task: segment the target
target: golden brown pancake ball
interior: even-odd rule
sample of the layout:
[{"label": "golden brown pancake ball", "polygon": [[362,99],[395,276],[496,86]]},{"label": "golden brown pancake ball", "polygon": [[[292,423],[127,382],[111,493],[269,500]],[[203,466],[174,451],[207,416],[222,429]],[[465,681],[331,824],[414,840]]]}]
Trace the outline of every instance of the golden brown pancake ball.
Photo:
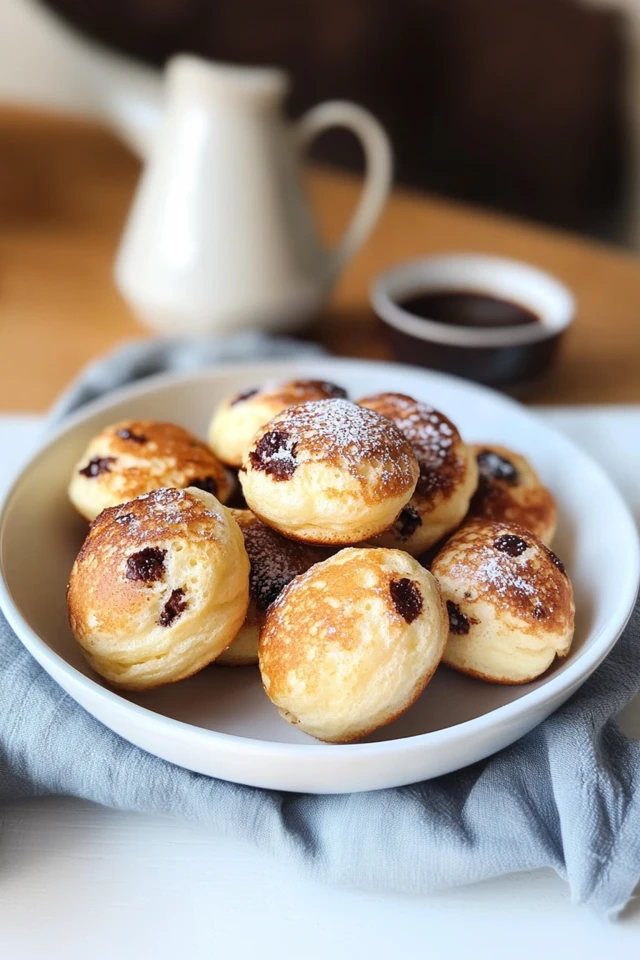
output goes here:
[{"label": "golden brown pancake ball", "polygon": [[479,469],[479,481],[477,490],[471,501],[468,518],[517,523],[526,528],[548,545],[552,543],[557,523],[557,511],[555,501],[549,490],[545,487],[529,462],[522,456],[502,446],[485,444],[472,447]]},{"label": "golden brown pancake ball", "polygon": [[291,538],[321,544],[353,544],[374,536],[389,527],[412,496],[418,477],[418,463],[409,442],[391,422],[372,411],[342,399],[330,399],[306,403],[286,410],[258,432],[244,461],[240,479],[248,506],[263,521]]},{"label": "golden brown pancake ball", "polygon": [[237,468],[241,466],[244,456],[258,430],[273,418],[287,408],[304,402],[332,398],[347,398],[346,390],[328,381],[299,379],[280,383],[267,383],[260,387],[249,387],[227,398],[215,410],[209,429],[209,442],[213,451],[224,463]]},{"label": "golden brown pancake ball", "polygon": [[416,700],[431,678],[443,654],[448,628],[446,613],[435,579],[409,555],[396,549],[344,549],[292,581],[268,609],[259,644],[260,669],[266,693],[285,719],[314,737],[329,742],[345,742],[360,738],[397,718]]},{"label": "golden brown pancake ball", "polygon": [[105,427],[92,440],[74,468],[69,488],[69,498],[80,514],[91,521],[104,509],[128,501],[153,490],[165,487],[185,488],[195,486],[212,494],[223,503],[228,499],[234,487],[233,477],[213,454],[207,445],[181,426],[149,420],[128,420]]},{"label": "golden brown pancake ball", "polygon": [[184,679],[213,661],[232,642],[245,618],[249,602],[249,562],[241,530],[227,509],[210,494],[198,489],[159,489],[121,505],[105,509],[93,523],[71,572],[67,598],[71,629],[92,668],[114,686],[129,690],[142,690]]},{"label": "golden brown pancake ball", "polygon": [[564,565],[548,547],[528,530],[516,524],[476,521],[464,526],[448,541],[433,562],[431,569],[438,582],[447,606],[450,627],[444,662],[457,670],[488,681],[507,684],[525,683],[535,679],[547,670],[556,658],[567,656],[573,639],[575,610],[572,587]]},{"label": "golden brown pancake ball", "polygon": [[420,473],[415,492],[391,528],[375,540],[376,545],[402,549],[417,557],[460,524],[467,512],[470,500],[477,486],[478,472],[475,458],[470,448],[463,442],[457,429],[447,417],[429,405],[401,394],[384,393],[359,400],[361,405],[373,410],[392,421],[411,443],[418,461]]}]

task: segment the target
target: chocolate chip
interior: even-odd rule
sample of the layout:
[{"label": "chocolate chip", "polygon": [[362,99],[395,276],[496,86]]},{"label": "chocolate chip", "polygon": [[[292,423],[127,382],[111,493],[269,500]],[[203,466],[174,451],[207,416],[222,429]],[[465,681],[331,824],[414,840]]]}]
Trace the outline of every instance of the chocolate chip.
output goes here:
[{"label": "chocolate chip", "polygon": [[250,462],[254,469],[263,471],[278,481],[282,481],[290,479],[297,467],[295,456],[298,444],[292,441],[291,437],[284,431],[275,430],[267,432],[258,442],[254,451],[250,451],[249,458]]},{"label": "chocolate chip", "polygon": [[202,478],[198,478],[190,481],[189,486],[197,488],[216,496],[218,492],[218,485],[216,479],[212,476],[207,476]]},{"label": "chocolate chip", "polygon": [[450,632],[456,635],[468,635],[472,621],[477,623],[473,618],[469,618],[462,613],[458,605],[448,599],[446,603],[449,620]]},{"label": "chocolate chip", "polygon": [[104,473],[111,472],[111,465],[116,462],[116,458],[112,457],[99,458],[98,456],[90,459],[87,465],[83,468],[79,470],[79,473],[89,478],[94,478]]},{"label": "chocolate chip", "polygon": [[410,624],[421,614],[423,607],[423,599],[416,583],[408,578],[401,578],[403,579],[390,581],[389,588],[391,597],[397,612],[406,622]]},{"label": "chocolate chip", "polygon": [[538,604],[535,607],[533,611],[533,615],[536,620],[544,620],[547,616],[547,610],[542,606]]},{"label": "chocolate chip", "polygon": [[118,430],[116,435],[121,439],[126,440],[130,440],[138,444],[142,444],[146,443],[148,438],[141,434],[137,434],[127,428],[123,428]]},{"label": "chocolate chip", "polygon": [[131,555],[127,560],[126,577],[130,580],[149,582],[160,581],[164,578],[166,550],[155,547],[148,547]]},{"label": "chocolate chip", "polygon": [[519,475],[513,463],[504,457],[490,450],[483,450],[477,456],[477,460],[480,476],[486,480],[498,480],[503,482],[510,486],[516,485],[519,480]]},{"label": "chocolate chip", "polygon": [[231,400],[229,405],[233,406],[246,400],[257,394],[260,388],[252,387],[247,389],[246,389],[238,394]]},{"label": "chocolate chip", "polygon": [[134,513],[125,513],[114,518],[114,522],[120,524],[125,525],[131,522],[134,518]]},{"label": "chocolate chip", "polygon": [[166,603],[158,621],[161,626],[167,627],[172,625],[174,621],[180,617],[187,607],[187,603],[185,599],[185,591],[182,587],[173,590],[168,601]]},{"label": "chocolate chip", "polygon": [[560,571],[561,573],[566,575],[566,569],[564,564],[558,557],[555,553],[546,547],[549,558]]},{"label": "chocolate chip", "polygon": [[510,534],[505,534],[492,543],[494,548],[512,557],[517,557],[524,553],[531,545],[518,536]]},{"label": "chocolate chip", "polygon": [[416,487],[416,492],[419,496],[426,497],[438,483],[437,471],[428,466],[424,461],[419,461],[419,476]]},{"label": "chocolate chip", "polygon": [[293,386],[299,388],[307,388],[316,389],[324,394],[328,397],[344,399],[347,398],[347,392],[342,388],[330,382],[317,380],[299,380],[294,382]]},{"label": "chocolate chip", "polygon": [[408,539],[414,534],[418,527],[422,525],[422,520],[417,510],[412,506],[408,504],[401,512],[396,523],[396,528],[398,535],[401,539]]}]

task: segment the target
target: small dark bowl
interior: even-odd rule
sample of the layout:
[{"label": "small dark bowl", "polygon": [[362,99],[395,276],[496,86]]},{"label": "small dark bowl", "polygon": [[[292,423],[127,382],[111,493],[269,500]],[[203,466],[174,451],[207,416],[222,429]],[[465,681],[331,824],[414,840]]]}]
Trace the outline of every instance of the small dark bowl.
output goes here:
[{"label": "small dark bowl", "polygon": [[[503,258],[471,254],[454,254],[411,261],[391,269],[379,277],[371,287],[370,296],[372,307],[384,325],[392,348],[398,360],[439,370],[499,388],[510,389],[524,383],[534,381],[549,368],[557,352],[562,336],[574,318],[575,302],[569,290],[554,277],[527,264]],[[539,322],[517,326],[483,327],[457,326],[423,318],[403,309],[399,303],[419,294],[457,290],[481,293],[517,303],[536,314]]]}]

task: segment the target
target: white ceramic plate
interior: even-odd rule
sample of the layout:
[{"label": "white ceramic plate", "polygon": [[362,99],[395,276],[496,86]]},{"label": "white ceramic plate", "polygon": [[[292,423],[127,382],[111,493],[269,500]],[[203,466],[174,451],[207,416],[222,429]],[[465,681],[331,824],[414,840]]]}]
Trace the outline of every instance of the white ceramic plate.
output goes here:
[{"label": "white ceramic plate", "polygon": [[[55,434],[25,468],[7,498],[0,525],[1,601],[5,614],[26,647],[56,681],[89,712],[126,739],[159,756],[191,770],[242,783],[285,790],[324,793],[347,792],[400,785],[438,776],[486,757],[528,732],[570,696],[611,650],[632,611],[639,578],[639,548],[633,520],[622,499],[600,468],[566,438],[539,422],[518,405],[486,389],[448,377],[396,365],[329,359],[228,367],[187,374],[156,377],[87,407]],[[87,529],[66,500],[69,472],[89,439],[100,427],[120,418],[145,417],[176,421],[204,436],[213,406],[224,394],[264,380],[296,375],[332,380],[348,388],[353,398],[381,390],[401,391],[432,403],[452,418],[467,440],[504,443],[530,457],[557,498],[561,521],[554,548],[565,561],[576,589],[577,635],[570,656],[535,683],[519,687],[489,686],[441,668],[418,702],[400,719],[359,744],[321,745],[281,719],[262,691],[257,669],[209,667],[192,679],[144,694],[120,695],[107,688],[86,664],[70,633],[66,617],[65,588],[69,570]]]}]

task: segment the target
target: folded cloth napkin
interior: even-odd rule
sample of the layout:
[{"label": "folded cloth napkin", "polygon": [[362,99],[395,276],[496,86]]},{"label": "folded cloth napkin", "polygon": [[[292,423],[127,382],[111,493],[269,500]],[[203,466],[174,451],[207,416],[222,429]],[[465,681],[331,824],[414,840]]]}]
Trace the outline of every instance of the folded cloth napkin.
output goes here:
[{"label": "folded cloth napkin", "polygon": [[[85,712],[46,675],[0,617],[0,800],[57,794],[87,798],[115,808],[182,817],[253,843],[303,868],[317,878],[370,891],[424,894],[516,871],[549,867],[568,880],[575,903],[588,903],[613,918],[620,913],[640,879],[640,744],[623,736],[614,718],[640,687],[640,612],[638,608],[612,654],[567,704],[525,738],[495,756],[455,774],[402,788],[343,796],[296,795],[244,787],[194,774],[151,756],[121,739]],[[139,343],[115,353],[90,368],[54,409],[57,417],[116,385],[161,369],[194,367],[206,362],[288,355],[308,347],[251,336],[220,343]]]}]

